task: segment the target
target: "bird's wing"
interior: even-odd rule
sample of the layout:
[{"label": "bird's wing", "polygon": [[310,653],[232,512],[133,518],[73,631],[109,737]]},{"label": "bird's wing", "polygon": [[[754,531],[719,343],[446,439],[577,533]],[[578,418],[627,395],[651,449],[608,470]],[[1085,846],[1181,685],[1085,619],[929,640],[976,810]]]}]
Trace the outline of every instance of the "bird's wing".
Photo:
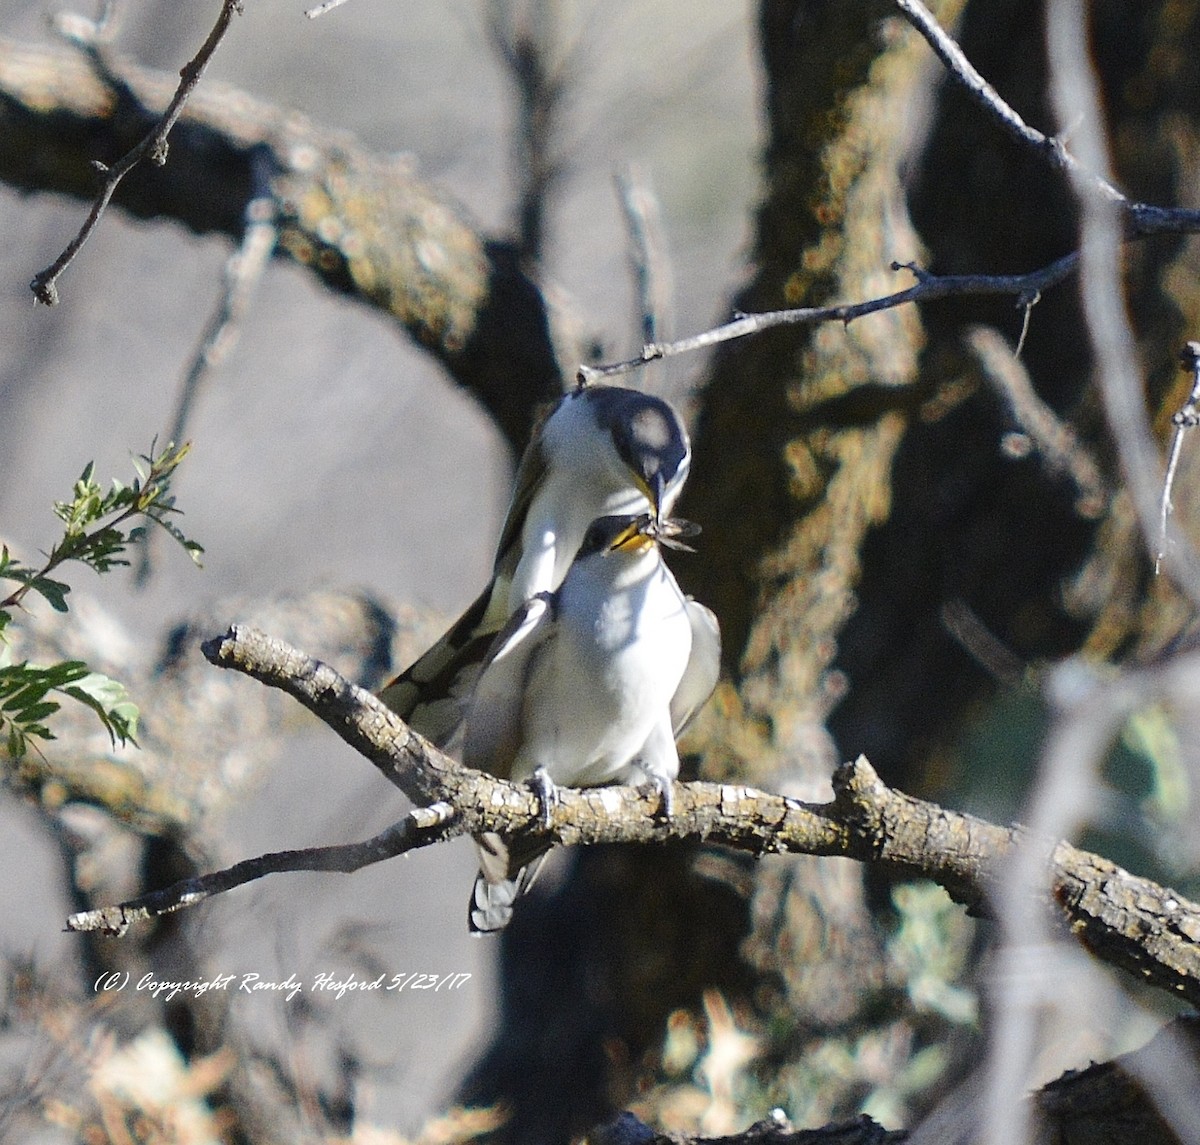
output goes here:
[{"label": "bird's wing", "polygon": [[692,631],[692,646],[688,663],[670,704],[672,727],[675,736],[679,735],[713,691],[719,677],[721,646],[719,625],[716,616],[710,609],[689,597],[686,601],[686,608]]},{"label": "bird's wing", "polygon": [[461,720],[464,705],[485,657],[503,622],[503,617],[497,619],[492,603],[497,590],[494,580],[446,633],[411,665],[377,693],[380,699],[417,731],[440,747],[449,742]]},{"label": "bird's wing", "polygon": [[521,535],[532,502],[548,468],[542,444],[542,426],[555,407],[551,405],[538,420],[517,471],[514,490],[498,544],[492,580],[479,597],[432,647],[377,693],[379,698],[416,730],[442,748],[446,745],[460,724],[464,706],[494,639],[507,623],[511,581],[521,555]]},{"label": "bird's wing", "polygon": [[[535,657],[553,633],[554,597],[549,593],[539,593],[519,607],[495,639],[482,667],[468,713],[463,744],[463,763],[507,779],[521,744],[525,692]],[[480,864],[469,905],[468,918],[472,933],[489,933],[505,928],[512,915],[513,903],[530,888],[552,844],[544,840],[526,840],[511,844],[490,831],[476,838]]]},{"label": "bird's wing", "polygon": [[534,426],[530,440],[519,462],[514,481],[513,492],[498,542],[494,568],[494,580],[504,582],[505,592],[510,584],[521,554],[521,536],[531,504],[544,479],[547,469],[547,459],[543,445],[542,430],[545,422],[556,407],[552,406],[543,413]]},{"label": "bird's wing", "polygon": [[508,779],[522,739],[524,698],[533,658],[553,632],[553,595],[541,592],[519,607],[495,638],[481,667],[467,713],[463,746],[463,761],[465,765]]}]

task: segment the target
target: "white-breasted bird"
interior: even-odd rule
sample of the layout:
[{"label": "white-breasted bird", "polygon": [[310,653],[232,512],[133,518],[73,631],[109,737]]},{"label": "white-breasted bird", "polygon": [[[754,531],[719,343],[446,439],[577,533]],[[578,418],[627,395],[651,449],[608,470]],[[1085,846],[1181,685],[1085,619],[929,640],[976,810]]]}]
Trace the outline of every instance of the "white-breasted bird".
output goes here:
[{"label": "white-breasted bird", "polygon": [[379,692],[380,699],[422,734],[443,748],[453,739],[480,665],[493,640],[512,614],[535,594],[557,590],[592,521],[605,515],[650,513],[659,521],[669,514],[687,477],[691,449],[681,420],[671,406],[657,397],[623,387],[591,384],[564,395],[535,430],[518,468],[514,491],[500,537],[491,581],[474,603],[430,649]]},{"label": "white-breasted bird", "polygon": [[[464,718],[463,763],[513,781],[540,780],[547,799],[554,785],[577,787],[651,782],[663,793],[664,811],[670,814],[670,788],[680,768],[675,738],[712,691],[719,673],[720,641],[717,620],[710,610],[682,593],[659,550],[681,531],[677,523],[646,513],[611,515],[593,521],[557,592],[538,594],[522,604],[493,643],[480,673]],[[475,933],[499,930],[509,921],[514,901],[530,886],[549,845],[538,840],[509,846],[495,834],[479,837],[480,868],[471,897],[468,922]]]}]

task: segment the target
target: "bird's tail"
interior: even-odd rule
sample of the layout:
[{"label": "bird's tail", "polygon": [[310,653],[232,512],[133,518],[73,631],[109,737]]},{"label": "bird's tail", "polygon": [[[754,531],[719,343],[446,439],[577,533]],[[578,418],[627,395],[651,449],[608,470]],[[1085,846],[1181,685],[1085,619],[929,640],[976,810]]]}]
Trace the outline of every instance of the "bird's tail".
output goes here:
[{"label": "bird's tail", "polygon": [[475,879],[468,911],[469,930],[474,934],[496,933],[507,926],[511,919],[515,902],[531,888],[551,848],[549,842],[533,841],[522,845],[521,850],[513,850],[497,835],[489,833],[476,838],[480,859],[480,870]]}]

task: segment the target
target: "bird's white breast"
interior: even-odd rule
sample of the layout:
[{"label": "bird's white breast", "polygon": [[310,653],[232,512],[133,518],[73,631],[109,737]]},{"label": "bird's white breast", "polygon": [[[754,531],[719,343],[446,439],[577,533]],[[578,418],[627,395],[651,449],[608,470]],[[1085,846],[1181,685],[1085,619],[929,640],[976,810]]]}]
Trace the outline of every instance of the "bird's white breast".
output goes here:
[{"label": "bird's white breast", "polygon": [[656,724],[669,717],[669,704],[687,665],[692,636],[683,596],[655,550],[633,559],[620,555],[597,556],[575,566],[562,589],[556,611],[554,637],[533,667],[525,699],[523,747],[513,771],[516,779],[544,766],[556,783],[581,786],[624,780],[629,776],[631,763],[645,744]]}]

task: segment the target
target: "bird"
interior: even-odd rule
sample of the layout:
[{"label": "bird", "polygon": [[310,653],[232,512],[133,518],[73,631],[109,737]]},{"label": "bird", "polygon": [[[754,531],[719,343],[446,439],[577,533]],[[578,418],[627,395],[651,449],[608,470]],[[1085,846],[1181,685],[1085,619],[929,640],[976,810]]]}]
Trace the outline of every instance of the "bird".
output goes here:
[{"label": "bird", "polygon": [[[462,741],[462,763],[502,778],[535,783],[546,814],[556,786],[584,787],[611,784],[654,785],[662,795],[662,813],[672,814],[671,787],[680,767],[675,739],[711,693],[719,674],[720,638],[717,619],[709,609],[684,594],[662,558],[661,546],[684,547],[677,537],[688,532],[686,524],[646,513],[605,515],[592,522],[558,590],[535,594],[516,610],[488,651],[466,710]],[[512,844],[491,833],[476,838],[481,863],[469,903],[469,927],[475,933],[495,932],[507,925],[516,901],[530,887],[551,844],[537,839]]]},{"label": "bird", "polygon": [[448,748],[460,727],[464,706],[487,649],[513,613],[538,594],[557,590],[592,521],[603,516],[649,512],[660,522],[670,513],[686,481],[691,455],[687,433],[677,412],[663,399],[626,387],[593,384],[580,386],[563,396],[538,424],[518,466],[512,497],[500,535],[490,582],[476,600],[432,647],[376,694],[411,727],[439,747]]}]

